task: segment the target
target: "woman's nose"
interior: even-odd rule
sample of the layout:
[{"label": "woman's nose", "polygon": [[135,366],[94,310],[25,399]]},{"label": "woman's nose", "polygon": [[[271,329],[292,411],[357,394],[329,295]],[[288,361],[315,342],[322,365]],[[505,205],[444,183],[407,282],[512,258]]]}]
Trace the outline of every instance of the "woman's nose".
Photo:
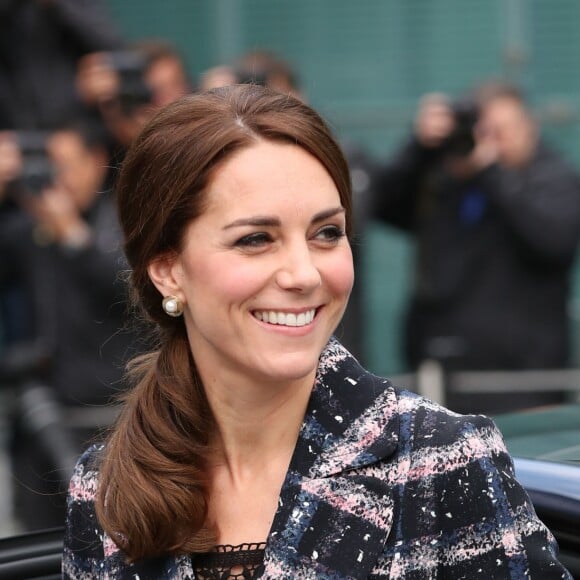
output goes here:
[{"label": "woman's nose", "polygon": [[307,244],[289,249],[281,259],[276,275],[276,281],[279,287],[285,290],[293,290],[302,292],[306,292],[316,288],[321,285],[322,281],[321,274],[314,261],[312,253]]}]

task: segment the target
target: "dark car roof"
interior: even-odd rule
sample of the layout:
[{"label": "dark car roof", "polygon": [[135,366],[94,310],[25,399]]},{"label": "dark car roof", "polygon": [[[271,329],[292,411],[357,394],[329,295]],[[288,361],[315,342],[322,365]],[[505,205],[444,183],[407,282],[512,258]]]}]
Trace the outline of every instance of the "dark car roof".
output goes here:
[{"label": "dark car roof", "polygon": [[580,461],[580,404],[571,404],[551,408],[539,409],[496,416],[494,418],[503,435],[510,453],[515,457],[575,463]]}]

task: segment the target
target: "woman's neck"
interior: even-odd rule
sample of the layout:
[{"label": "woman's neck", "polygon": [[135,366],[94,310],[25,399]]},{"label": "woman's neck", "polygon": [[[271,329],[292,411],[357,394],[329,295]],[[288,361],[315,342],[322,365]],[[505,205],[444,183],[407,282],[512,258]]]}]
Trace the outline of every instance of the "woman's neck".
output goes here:
[{"label": "woman's neck", "polygon": [[247,478],[251,478],[267,465],[278,464],[281,460],[287,466],[295,445],[314,383],[315,372],[293,383],[267,385],[239,384],[234,388],[227,388],[222,383],[214,382],[206,387],[207,397],[215,419],[217,428],[212,445],[216,450],[216,464],[228,471],[233,481],[241,482]]},{"label": "woman's neck", "polygon": [[269,534],[278,505],[279,496],[292,456],[314,382],[313,374],[291,384],[275,385],[237,384],[235,389],[224,388],[223,383],[204,384],[210,405],[216,421],[216,434],[211,444],[215,450],[211,455],[209,490],[208,524],[216,530],[218,543],[238,545],[243,542],[265,541]]}]

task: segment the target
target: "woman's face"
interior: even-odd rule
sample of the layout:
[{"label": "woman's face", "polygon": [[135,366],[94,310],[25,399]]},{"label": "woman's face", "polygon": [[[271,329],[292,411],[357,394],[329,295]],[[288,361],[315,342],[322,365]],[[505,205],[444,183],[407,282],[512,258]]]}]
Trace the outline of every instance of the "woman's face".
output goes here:
[{"label": "woman's face", "polygon": [[294,381],[314,373],[322,349],[342,317],[353,282],[352,253],[345,234],[345,216],[335,184],[321,163],[298,146],[262,141],[237,153],[218,168],[207,190],[207,208],[186,230],[182,252],[175,258],[153,263],[148,271],[163,295],[174,294],[185,303],[184,316],[192,351],[203,380],[217,379],[217,374],[227,381],[243,375],[253,381]]}]

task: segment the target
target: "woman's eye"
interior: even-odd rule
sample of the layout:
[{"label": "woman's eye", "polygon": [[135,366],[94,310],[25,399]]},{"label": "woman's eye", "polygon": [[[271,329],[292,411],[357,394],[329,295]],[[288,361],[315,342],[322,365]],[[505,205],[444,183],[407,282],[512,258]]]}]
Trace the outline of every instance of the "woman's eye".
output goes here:
[{"label": "woman's eye", "polygon": [[322,228],[316,233],[315,238],[321,240],[329,242],[338,242],[341,238],[345,236],[345,231],[341,227],[333,225],[329,225]]},{"label": "woman's eye", "polygon": [[236,247],[249,248],[256,248],[261,247],[271,242],[272,240],[271,236],[267,233],[263,232],[257,232],[245,236],[236,241],[235,244]]}]

